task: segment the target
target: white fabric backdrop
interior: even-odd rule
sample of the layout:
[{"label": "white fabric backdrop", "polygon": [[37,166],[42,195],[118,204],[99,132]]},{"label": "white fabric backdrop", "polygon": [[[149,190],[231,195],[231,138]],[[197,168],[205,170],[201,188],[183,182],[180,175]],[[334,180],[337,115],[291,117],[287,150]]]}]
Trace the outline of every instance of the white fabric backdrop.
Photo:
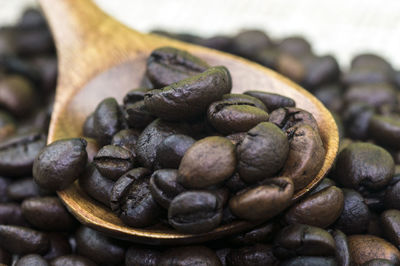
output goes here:
[{"label": "white fabric backdrop", "polygon": [[[315,51],[320,54],[332,53],[336,56],[342,66],[347,66],[352,56],[362,51],[376,52],[391,60],[396,68],[400,69],[400,0],[337,0],[333,1],[307,0],[296,1],[292,0],[152,0],[95,0],[104,10],[135,29],[145,32],[155,28],[165,28],[174,31],[186,31],[206,36],[210,36],[217,33],[232,34],[243,28],[257,28],[265,30],[273,37],[282,37],[293,34],[300,34],[306,36],[312,43]],[[23,6],[35,4],[35,0],[0,0],[0,24],[11,23],[18,16]]]}]

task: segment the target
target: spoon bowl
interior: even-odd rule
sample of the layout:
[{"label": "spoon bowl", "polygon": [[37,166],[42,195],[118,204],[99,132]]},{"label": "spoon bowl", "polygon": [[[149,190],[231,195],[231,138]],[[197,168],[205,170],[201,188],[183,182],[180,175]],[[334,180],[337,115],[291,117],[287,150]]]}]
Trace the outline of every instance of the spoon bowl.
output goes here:
[{"label": "spoon bowl", "polygon": [[[59,76],[55,103],[49,130],[48,143],[60,139],[82,136],[82,126],[86,118],[95,108],[100,101],[107,97],[115,97],[119,102],[131,88],[139,87],[146,68],[146,59],[154,49],[163,46],[171,46],[185,50],[203,59],[211,65],[224,65],[229,69],[233,82],[232,93],[241,93],[248,90],[259,90],[280,94],[295,99],[297,107],[305,109],[313,114],[317,122],[326,153],[323,165],[316,177],[304,188],[295,193],[292,201],[296,201],[319,183],[332,165],[338,149],[338,131],[332,115],[314,96],[294,83],[273,71],[244,59],[217,51],[150,34],[142,34],[126,27],[104,13],[88,0],[73,1],[69,0],[40,0],[41,6],[49,22],[56,44],[59,63]],[[118,238],[146,244],[185,244],[202,242],[233,234],[254,227],[255,223],[240,221],[221,226],[210,232],[195,235],[180,233],[173,229],[161,225],[145,228],[134,228],[124,225],[121,220],[106,207],[87,196],[76,182],[68,188],[58,192],[60,198],[74,216],[82,223],[97,230]]]}]

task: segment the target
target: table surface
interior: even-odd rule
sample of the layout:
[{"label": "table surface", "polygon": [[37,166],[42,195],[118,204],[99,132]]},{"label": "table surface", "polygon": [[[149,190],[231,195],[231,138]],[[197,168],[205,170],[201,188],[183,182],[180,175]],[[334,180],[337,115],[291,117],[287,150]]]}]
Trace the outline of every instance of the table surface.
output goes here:
[{"label": "table surface", "polygon": [[[377,53],[390,60],[396,68],[400,70],[400,0],[394,0],[342,0],[330,1],[308,0],[297,1],[289,0],[250,0],[246,1],[238,0],[225,1],[219,0],[170,0],[166,1],[158,0],[95,0],[105,11],[114,16],[126,24],[140,31],[146,32],[156,28],[160,28],[178,32],[190,32],[204,36],[211,36],[217,34],[234,34],[242,29],[255,28],[265,30],[272,38],[280,38],[291,35],[302,35],[311,41],[316,54],[332,54],[336,56],[343,67],[347,67],[352,57],[362,52],[372,52]],[[0,24],[14,23],[26,5],[36,5],[36,0],[0,0]]]}]

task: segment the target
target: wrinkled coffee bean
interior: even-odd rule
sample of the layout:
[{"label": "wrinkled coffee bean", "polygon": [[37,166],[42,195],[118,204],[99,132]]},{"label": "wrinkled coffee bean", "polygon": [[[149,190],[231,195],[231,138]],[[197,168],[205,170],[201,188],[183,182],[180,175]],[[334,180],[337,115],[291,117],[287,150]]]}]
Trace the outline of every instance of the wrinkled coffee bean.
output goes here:
[{"label": "wrinkled coffee bean", "polygon": [[176,169],[178,168],[182,158],[187,150],[195,143],[195,140],[189,136],[180,134],[175,134],[177,135],[172,135],[164,139],[157,149],[157,159],[162,167],[167,168],[171,168]]},{"label": "wrinkled coffee bean", "polygon": [[103,176],[111,179],[116,180],[122,175],[128,171],[133,168],[135,162],[131,152],[128,150],[122,147],[114,145],[107,145],[101,148],[94,158],[93,163],[98,170]]},{"label": "wrinkled coffee bean", "polygon": [[295,101],[292,99],[278,94],[265,92],[261,91],[247,91],[243,93],[246,95],[252,96],[260,100],[267,108],[267,110],[271,111],[271,112],[279,108],[288,107],[295,107]]},{"label": "wrinkled coffee bean", "polygon": [[180,247],[172,248],[164,252],[161,256],[158,261],[158,265],[160,266],[177,265],[175,266],[194,265],[221,266],[220,260],[219,260],[214,251],[206,247],[202,246],[189,246],[187,247]]},{"label": "wrinkled coffee bean", "polygon": [[35,230],[30,229],[26,227],[17,226],[9,225],[0,225],[0,246],[6,250],[12,253],[17,254],[29,254],[31,253],[42,254],[46,253],[49,247],[49,239],[45,234]]},{"label": "wrinkled coffee bean", "polygon": [[110,206],[111,193],[113,186],[115,182],[101,175],[99,171],[92,165],[86,168],[84,173],[79,179],[79,183],[81,188],[91,197],[107,206]]},{"label": "wrinkled coffee bean", "polygon": [[171,202],[176,196],[185,191],[185,188],[177,182],[178,176],[178,171],[174,169],[162,169],[154,172],[150,179],[150,184],[149,188],[152,195],[155,201],[163,207],[168,209]]},{"label": "wrinkled coffee bean", "polygon": [[139,136],[139,132],[131,129],[123,129],[114,135],[111,141],[111,145],[114,145],[122,147],[126,149],[131,152],[133,157],[135,158],[136,156],[135,146],[138,138]]},{"label": "wrinkled coffee bean", "polygon": [[318,125],[315,119],[312,114],[304,110],[294,107],[285,107],[277,109],[270,114],[269,122],[273,123],[284,131],[286,131],[291,128],[300,124],[306,124],[313,128],[318,133]]}]

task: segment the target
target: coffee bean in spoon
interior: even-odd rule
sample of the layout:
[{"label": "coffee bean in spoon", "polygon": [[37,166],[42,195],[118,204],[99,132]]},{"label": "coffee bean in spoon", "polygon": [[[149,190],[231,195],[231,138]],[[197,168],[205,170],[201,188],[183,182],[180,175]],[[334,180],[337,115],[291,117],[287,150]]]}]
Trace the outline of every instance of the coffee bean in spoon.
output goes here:
[{"label": "coffee bean in spoon", "polygon": [[171,202],[175,197],[186,190],[177,180],[178,178],[178,170],[174,169],[161,169],[154,172],[153,173],[150,179],[150,185],[149,187],[152,195],[156,202],[166,209],[168,209]]},{"label": "coffee bean in spoon", "polygon": [[247,91],[243,93],[246,95],[252,96],[262,101],[269,111],[271,112],[279,108],[288,107],[295,107],[295,101],[292,99],[278,94],[261,91]]}]

